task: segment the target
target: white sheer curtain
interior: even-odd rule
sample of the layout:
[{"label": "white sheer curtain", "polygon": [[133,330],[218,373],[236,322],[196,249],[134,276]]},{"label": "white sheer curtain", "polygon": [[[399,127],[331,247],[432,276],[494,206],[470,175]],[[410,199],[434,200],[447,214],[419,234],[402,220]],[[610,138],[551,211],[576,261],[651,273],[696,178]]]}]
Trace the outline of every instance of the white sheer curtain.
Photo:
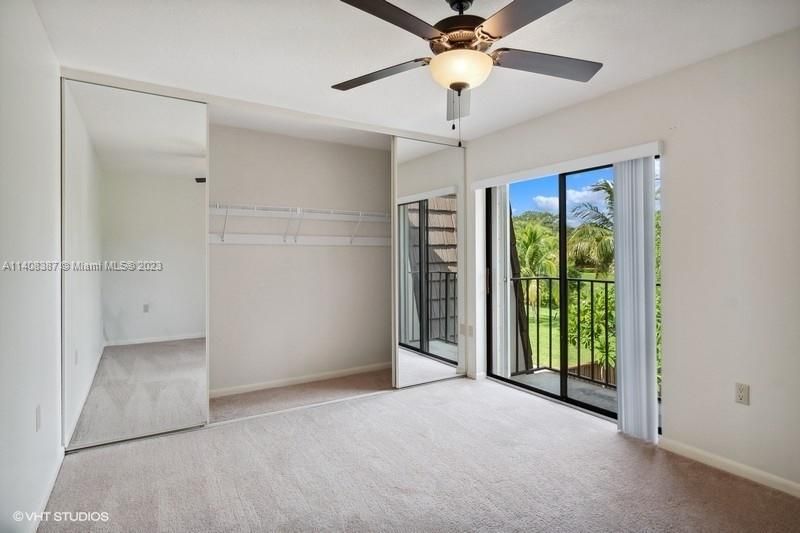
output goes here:
[{"label": "white sheer curtain", "polygon": [[654,223],[655,195],[654,184],[655,158],[642,158],[615,164],[614,205],[617,351],[616,356],[618,411],[618,427],[621,432],[654,443],[658,440],[658,406],[656,382],[655,233]]}]

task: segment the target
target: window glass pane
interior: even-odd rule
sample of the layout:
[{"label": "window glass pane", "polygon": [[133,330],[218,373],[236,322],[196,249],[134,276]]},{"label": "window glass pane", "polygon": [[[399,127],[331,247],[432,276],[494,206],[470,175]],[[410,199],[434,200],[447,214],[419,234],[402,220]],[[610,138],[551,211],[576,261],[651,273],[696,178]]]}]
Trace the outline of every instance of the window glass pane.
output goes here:
[{"label": "window glass pane", "polygon": [[568,298],[565,307],[567,315],[568,364],[567,397],[614,414],[617,410],[616,373],[616,341],[614,263],[614,171],[613,166],[566,175],[567,264]]},{"label": "window glass pane", "polygon": [[511,217],[509,229],[510,299],[508,322],[511,328],[509,358],[509,376],[512,380],[556,395],[560,394],[560,355],[561,333],[559,322],[559,176],[547,176],[511,184],[508,190]]},{"label": "window glass pane", "polygon": [[421,301],[420,254],[419,244],[420,234],[419,220],[420,214],[420,202],[399,206],[399,280],[399,343],[422,350],[420,299]]},{"label": "window glass pane", "polygon": [[458,274],[457,237],[457,201],[455,194],[431,198],[426,201],[426,230],[427,268],[426,277],[428,301],[427,307],[428,352],[456,363],[458,358],[457,278]]}]

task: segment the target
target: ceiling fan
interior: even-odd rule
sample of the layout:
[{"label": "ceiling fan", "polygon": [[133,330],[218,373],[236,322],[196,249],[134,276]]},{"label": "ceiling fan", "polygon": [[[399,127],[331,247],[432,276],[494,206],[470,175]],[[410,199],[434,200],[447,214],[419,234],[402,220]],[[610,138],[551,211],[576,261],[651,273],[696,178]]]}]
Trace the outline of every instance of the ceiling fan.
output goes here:
[{"label": "ceiling fan", "polygon": [[463,13],[472,6],[472,0],[445,0],[458,15],[448,17],[432,25],[384,0],[342,0],[343,2],[417,35],[429,43],[434,56],[415,59],[355,78],[332,86],[332,88],[344,91],[419,67],[429,66],[434,80],[442,86],[457,92],[477,87],[486,80],[494,66],[502,67],[584,82],[589,81],[602,67],[602,63],[542,53],[508,48],[499,48],[490,52],[491,46],[500,39],[570,2],[572,0],[514,0],[487,19]]}]

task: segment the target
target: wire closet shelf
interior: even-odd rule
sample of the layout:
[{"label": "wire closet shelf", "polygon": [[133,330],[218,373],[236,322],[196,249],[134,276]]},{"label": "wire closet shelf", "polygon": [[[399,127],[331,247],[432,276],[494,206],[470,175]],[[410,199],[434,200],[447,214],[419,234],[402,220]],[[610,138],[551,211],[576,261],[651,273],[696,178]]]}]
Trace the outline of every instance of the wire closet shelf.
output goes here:
[{"label": "wire closet shelf", "polygon": [[[209,205],[209,215],[211,219],[215,217],[222,218],[221,231],[209,231],[209,244],[287,245],[326,246],[389,246],[388,225],[392,220],[388,213],[364,211],[300,207],[273,206],[238,204],[225,204],[216,202]],[[286,223],[282,232],[249,232],[245,233],[228,231],[229,218],[256,217],[274,219],[285,219]],[[318,221],[350,224],[348,234],[336,235],[326,234],[322,235],[302,234],[303,221]],[[380,235],[358,236],[363,224],[382,224],[388,227]]]}]

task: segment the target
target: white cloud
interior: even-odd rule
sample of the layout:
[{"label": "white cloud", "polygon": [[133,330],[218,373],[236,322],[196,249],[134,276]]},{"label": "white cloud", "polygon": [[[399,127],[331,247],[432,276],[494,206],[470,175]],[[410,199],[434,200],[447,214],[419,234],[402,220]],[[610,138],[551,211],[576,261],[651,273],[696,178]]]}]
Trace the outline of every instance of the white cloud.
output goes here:
[{"label": "white cloud", "polygon": [[559,203],[558,197],[550,196],[537,196],[533,199],[536,207],[540,210],[550,212],[555,214],[558,213]]},{"label": "white cloud", "polygon": [[[578,204],[587,203],[595,205],[602,208],[604,205],[604,192],[599,192],[591,191],[589,186],[579,189],[568,189],[566,194],[567,198],[567,210],[571,211],[574,206]],[[558,213],[558,208],[559,200],[557,196],[537,196],[533,198],[535,207],[540,210],[556,214]]]},{"label": "white cloud", "polygon": [[589,187],[585,187],[579,190],[571,189],[567,189],[567,200],[568,208],[572,205],[583,203],[588,203],[597,205],[601,205],[604,200],[604,193],[600,191],[591,191]]}]

